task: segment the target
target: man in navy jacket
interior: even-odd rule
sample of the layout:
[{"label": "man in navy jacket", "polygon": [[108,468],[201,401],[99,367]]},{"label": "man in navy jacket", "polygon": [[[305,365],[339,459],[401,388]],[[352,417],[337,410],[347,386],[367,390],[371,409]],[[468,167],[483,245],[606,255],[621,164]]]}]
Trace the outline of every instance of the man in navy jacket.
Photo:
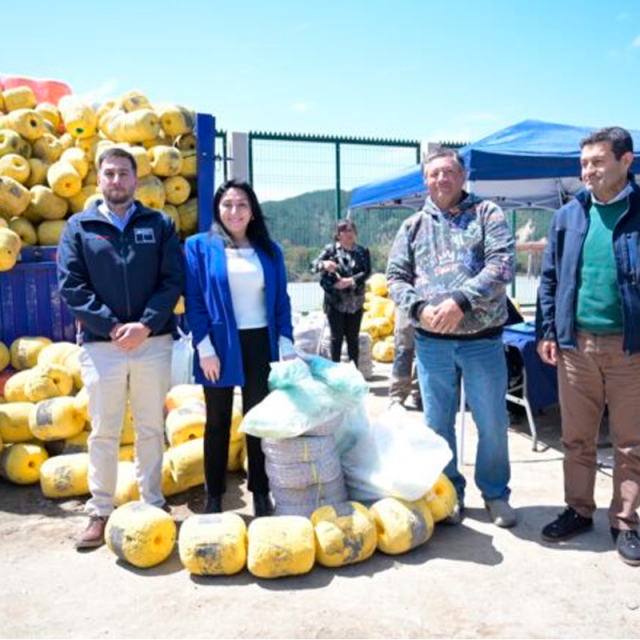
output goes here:
[{"label": "man in navy jacket", "polygon": [[613,495],[609,510],[610,529],[621,559],[628,564],[640,566],[640,544],[637,509],[640,504],[640,276],[638,265],[640,246],[640,190],[629,173],[633,159],[633,142],[629,132],[616,126],[593,133],[581,142],[581,172],[586,188],[554,215],[543,260],[538,309],[538,352],[545,363],[557,365],[562,422],[566,510],[542,530],[542,538],[553,543],[592,529],[595,508],[594,491],[597,463],[596,447],[599,428],[606,404],[609,411],[609,423],[614,449]]},{"label": "man in navy jacket", "polygon": [[169,387],[174,323],[173,310],[183,287],[182,261],[179,242],[173,223],[166,215],[142,206],[134,197],[137,185],[136,164],[132,154],[115,147],[104,152],[99,159],[98,182],[105,200],[70,218],[60,241],[57,258],[60,293],[76,318],[81,345],[81,376],[88,392],[91,433],[89,440],[89,486],[92,496],[86,505],[90,524],[76,542],[78,550],[103,545],[106,522],[114,507],[120,435],[128,402],[135,422],[136,473],[141,500],[161,508],[166,504],[161,490],[161,473],[164,444],[163,405]]}]

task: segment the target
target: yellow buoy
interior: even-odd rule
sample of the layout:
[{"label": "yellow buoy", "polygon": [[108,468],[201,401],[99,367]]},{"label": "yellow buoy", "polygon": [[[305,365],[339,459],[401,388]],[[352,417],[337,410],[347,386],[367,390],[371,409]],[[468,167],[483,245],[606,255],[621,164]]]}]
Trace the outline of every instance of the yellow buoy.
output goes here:
[{"label": "yellow buoy", "polygon": [[438,478],[433,486],[424,498],[428,508],[431,512],[436,523],[440,522],[452,514],[457,503],[457,493],[455,487],[449,478],[443,472]]},{"label": "yellow buoy", "polygon": [[51,165],[47,173],[47,180],[52,190],[58,195],[65,198],[72,197],[81,191],[82,187],[82,180],[77,170],[71,163],[60,160]]},{"label": "yellow buoy", "polygon": [[204,483],[203,441],[200,437],[199,439],[189,440],[175,447],[170,448],[167,453],[171,474],[174,481],[179,487],[188,488],[200,485]]},{"label": "yellow buoy", "polygon": [[385,274],[379,273],[373,273],[367,282],[367,287],[374,295],[383,297],[388,295],[388,291],[387,280]]},{"label": "yellow buoy", "polygon": [[89,163],[82,148],[73,147],[64,151],[59,161],[66,162],[72,165],[82,180],[86,177],[89,169]]},{"label": "yellow buoy", "polygon": [[176,526],[170,515],[159,508],[137,501],[127,504],[115,510],[109,518],[105,532],[105,538],[107,546],[118,558],[140,568],[147,568],[155,566],[167,559],[171,553],[175,544],[176,536]]},{"label": "yellow buoy", "polygon": [[159,145],[151,148],[147,151],[153,174],[160,177],[179,176],[182,166],[182,156],[180,150],[169,146]]},{"label": "yellow buoy", "polygon": [[42,246],[57,246],[63,233],[67,223],[67,220],[47,220],[40,223],[37,227],[38,244]]},{"label": "yellow buoy", "polygon": [[140,499],[139,487],[137,481],[135,466],[133,462],[129,461],[119,461],[118,465],[118,469],[116,490],[114,496],[114,505],[120,506]]},{"label": "yellow buoy", "polygon": [[27,86],[17,86],[17,87],[6,89],[3,92],[4,105],[5,111],[10,112],[19,109],[32,109],[36,107],[37,101],[35,94],[31,88]]},{"label": "yellow buoy", "polygon": [[367,508],[356,502],[344,502],[333,505],[322,506],[312,514],[310,519],[314,528],[316,547],[316,560],[325,567],[336,567],[360,562],[369,558],[376,550],[377,538],[375,520]]},{"label": "yellow buoy", "polygon": [[247,529],[245,523],[239,515],[230,513],[191,516],[181,524],[178,544],[180,559],[183,565],[192,575],[232,575],[238,573],[244,568],[247,558]]},{"label": "yellow buoy", "polygon": [[52,126],[54,131],[57,131],[61,123],[61,116],[57,107],[53,104],[46,102],[40,102],[34,109],[42,116],[45,121],[49,122]]},{"label": "yellow buoy", "polygon": [[180,228],[183,235],[187,236],[197,232],[198,230],[198,201],[196,197],[188,199],[183,205],[178,206],[178,210],[180,218]]},{"label": "yellow buoy", "polygon": [[94,135],[96,131],[97,123],[96,115],[91,107],[75,97],[71,96],[64,96],[59,102],[58,107],[66,129],[72,138],[77,139],[88,138]]},{"label": "yellow buoy", "polygon": [[189,183],[183,176],[178,175],[167,178],[163,183],[167,202],[175,206],[180,205],[187,201],[191,192],[191,188]]},{"label": "yellow buoy", "polygon": [[385,498],[374,503],[370,510],[376,522],[377,534],[377,548],[384,553],[391,555],[402,554],[427,542],[433,533],[434,527],[433,517],[424,500],[411,502],[393,498]]},{"label": "yellow buoy", "polygon": [[46,133],[33,143],[33,153],[34,157],[50,165],[59,160],[63,152],[63,146],[59,139],[51,134]]},{"label": "yellow buoy", "polygon": [[34,367],[31,371],[31,375],[28,379],[25,385],[25,394],[30,402],[39,402],[39,401],[60,396],[68,396],[71,392],[73,388],[73,379],[70,373],[61,365],[50,362]]},{"label": "yellow buoy", "polygon": [[161,127],[168,136],[175,138],[181,135],[187,134],[192,132],[195,125],[195,113],[191,110],[178,105],[166,105],[158,108],[157,110],[160,120]]},{"label": "yellow buoy", "polygon": [[136,164],[136,172],[138,179],[151,175],[152,169],[146,149],[144,147],[134,146],[127,150],[134,156]]},{"label": "yellow buoy", "polygon": [[45,449],[38,445],[32,444],[18,443],[9,445],[4,447],[0,456],[0,475],[4,478],[16,484],[23,485],[38,483],[41,465],[48,459],[48,455]]},{"label": "yellow buoy", "polygon": [[0,227],[0,271],[6,271],[12,269],[15,265],[19,256],[22,244],[20,236],[8,228]]},{"label": "yellow buoy", "polygon": [[5,400],[10,403],[21,402],[28,402],[25,392],[25,386],[27,381],[31,374],[30,370],[24,370],[14,374],[5,382],[4,391]]},{"label": "yellow buoy", "polygon": [[88,476],[88,453],[73,453],[71,454],[54,456],[43,463],[40,469],[40,483],[43,496],[50,498],[61,498],[82,496],[89,493]]},{"label": "yellow buoy", "polygon": [[43,186],[35,186],[30,189],[30,204],[29,211],[33,214],[44,220],[59,220],[64,218],[67,213],[69,206],[68,201],[55,193],[49,187]]},{"label": "yellow buoy", "polygon": [[22,246],[31,246],[37,244],[37,234],[33,223],[24,216],[16,217],[10,219],[8,228],[19,236]]},{"label": "yellow buoy", "polygon": [[275,578],[308,573],[313,567],[315,560],[315,543],[313,527],[309,519],[299,516],[271,516],[254,519],[249,526],[248,533],[248,552],[247,567],[252,574],[260,578]]},{"label": "yellow buoy", "polygon": [[23,157],[17,154],[7,154],[0,157],[0,176],[6,176],[11,178],[24,185],[28,180],[31,170],[29,161]]},{"label": "yellow buoy", "polygon": [[28,160],[30,168],[30,173],[29,177],[25,183],[25,186],[30,189],[34,187],[34,186],[45,185],[47,172],[50,164],[36,157],[33,157]]},{"label": "yellow buoy", "polygon": [[124,111],[129,112],[135,111],[141,109],[150,109],[151,105],[146,95],[139,91],[134,90],[122,95],[119,100],[119,104]]},{"label": "yellow buoy", "polygon": [[135,192],[135,198],[141,202],[146,207],[157,210],[162,210],[165,203],[166,195],[163,183],[157,176],[149,175],[139,181],[138,186]]},{"label": "yellow buoy", "polygon": [[166,435],[170,446],[173,447],[196,438],[202,438],[204,434],[206,415],[204,404],[199,401],[192,401],[173,410],[169,413],[166,419]]},{"label": "yellow buoy", "polygon": [[26,336],[18,338],[12,342],[10,349],[11,355],[11,361],[13,368],[19,371],[35,367],[38,361],[38,357],[43,348],[53,343],[51,340],[45,337],[30,337]]},{"label": "yellow buoy", "polygon": [[0,176],[0,214],[7,218],[23,215],[30,203],[30,194],[28,189],[19,182],[8,176]]},{"label": "yellow buoy", "polygon": [[204,403],[204,393],[201,385],[193,384],[179,384],[171,388],[167,394],[165,401],[165,408],[168,413],[177,407],[193,401],[200,401]]},{"label": "yellow buoy", "polygon": [[58,397],[41,401],[36,404],[35,410],[31,412],[29,424],[32,434],[39,439],[45,441],[69,438],[79,433],[83,430],[85,423],[84,416],[76,409],[74,397]]},{"label": "yellow buoy", "polygon": [[65,444],[63,450],[63,454],[86,453],[88,450],[88,437],[91,432],[84,430],[78,434],[69,438],[65,439]]},{"label": "yellow buoy", "polygon": [[35,141],[47,132],[43,118],[40,113],[33,109],[15,109],[5,119],[5,126],[12,129],[17,132],[20,136],[29,141]]},{"label": "yellow buoy", "polygon": [[385,340],[379,340],[374,343],[372,350],[372,357],[377,361],[386,363],[393,362],[394,358],[394,344]]},{"label": "yellow buoy", "polygon": [[9,350],[7,346],[2,342],[0,342],[0,372],[4,371],[10,363],[11,358]]},{"label": "yellow buoy", "polygon": [[35,406],[32,402],[8,402],[0,404],[0,434],[4,442],[8,443],[25,442],[31,440],[33,436],[29,428],[29,418]]},{"label": "yellow buoy", "polygon": [[181,151],[182,157],[183,158],[182,167],[180,175],[186,178],[195,178],[197,175],[197,155],[195,151]]}]

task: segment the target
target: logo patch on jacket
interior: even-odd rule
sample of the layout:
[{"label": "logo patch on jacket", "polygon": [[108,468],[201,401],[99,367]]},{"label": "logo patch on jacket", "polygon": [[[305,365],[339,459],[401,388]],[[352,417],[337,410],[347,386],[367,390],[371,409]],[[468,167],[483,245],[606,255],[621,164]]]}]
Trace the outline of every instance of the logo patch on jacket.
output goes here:
[{"label": "logo patch on jacket", "polygon": [[153,228],[136,228],[134,231],[134,239],[136,244],[151,244],[155,243],[155,234]]}]

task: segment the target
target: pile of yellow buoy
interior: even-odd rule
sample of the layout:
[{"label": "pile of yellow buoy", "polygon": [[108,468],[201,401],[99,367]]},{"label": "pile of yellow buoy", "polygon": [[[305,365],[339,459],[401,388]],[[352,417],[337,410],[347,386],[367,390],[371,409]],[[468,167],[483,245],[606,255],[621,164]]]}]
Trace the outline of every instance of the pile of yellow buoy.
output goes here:
[{"label": "pile of yellow buoy", "polygon": [[[87,443],[91,430],[88,408],[89,399],[80,377],[79,346],[66,342],[52,343],[49,339],[40,337],[18,338],[8,349],[0,343],[0,363],[9,361],[17,372],[6,380],[0,410],[0,475],[10,482],[22,485],[40,483],[42,494],[49,498],[81,497],[89,493]],[[167,394],[165,431],[168,444],[163,460],[162,482],[164,495],[172,496],[204,483],[202,438],[204,434],[205,412],[202,387],[198,385],[177,385]],[[135,428],[131,407],[127,404],[121,433],[118,479],[115,499],[117,506],[140,499],[134,468]],[[240,470],[245,454],[245,437],[238,429],[242,416],[238,408],[234,407],[228,470]],[[55,450],[62,453],[50,456],[47,450],[48,443],[55,443]]]},{"label": "pile of yellow buoy", "polygon": [[196,188],[197,161],[194,131],[195,113],[179,105],[152,105],[143,92],[131,91],[96,108],[72,96],[64,96],[57,105],[38,102],[32,89],[28,85],[0,91],[0,271],[12,268],[22,245],[56,245],[69,216],[88,207],[100,196],[96,169],[101,153],[113,146],[125,148],[135,156],[139,185],[135,197],[150,208],[162,210],[172,218],[183,237],[196,232],[198,227]]},{"label": "pile of yellow buoy", "polygon": [[234,575],[246,567],[255,577],[271,579],[308,573],[316,563],[326,567],[339,567],[366,561],[377,550],[388,555],[399,555],[423,545],[432,537],[435,524],[451,514],[456,504],[456,489],[443,474],[432,488],[421,500],[411,502],[394,498],[383,498],[368,508],[357,502],[345,502],[320,507],[308,518],[290,515],[265,517],[253,520],[248,527],[238,514],[226,513],[191,516],[182,523],[179,534],[171,516],[161,509],[138,502],[131,502],[117,509],[109,519],[105,534],[107,546],[119,558],[137,567],[146,568],[158,565],[170,556],[177,540],[180,560],[189,573],[200,576]]},{"label": "pile of yellow buoy", "polygon": [[372,340],[372,357],[378,362],[393,362],[394,356],[394,346],[395,304],[388,296],[387,280],[384,274],[376,273],[367,280],[366,287],[364,310],[361,327],[361,331],[369,334]]}]

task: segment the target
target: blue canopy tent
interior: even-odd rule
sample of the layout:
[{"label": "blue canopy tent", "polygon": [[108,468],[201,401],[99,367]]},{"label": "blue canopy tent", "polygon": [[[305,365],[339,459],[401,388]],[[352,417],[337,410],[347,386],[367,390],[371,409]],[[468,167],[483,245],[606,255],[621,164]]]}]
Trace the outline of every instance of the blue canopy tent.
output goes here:
[{"label": "blue canopy tent", "polygon": [[[595,129],[527,120],[488,136],[459,150],[467,167],[470,191],[495,201],[509,209],[528,207],[556,209],[571,195],[580,189],[580,141]],[[405,207],[416,209],[421,208],[426,192],[420,165],[414,165],[388,178],[363,185],[353,190],[349,209],[383,207]],[[634,173],[640,173],[640,153],[636,152],[633,167]],[[640,132],[632,131],[635,147],[640,151]]]}]

